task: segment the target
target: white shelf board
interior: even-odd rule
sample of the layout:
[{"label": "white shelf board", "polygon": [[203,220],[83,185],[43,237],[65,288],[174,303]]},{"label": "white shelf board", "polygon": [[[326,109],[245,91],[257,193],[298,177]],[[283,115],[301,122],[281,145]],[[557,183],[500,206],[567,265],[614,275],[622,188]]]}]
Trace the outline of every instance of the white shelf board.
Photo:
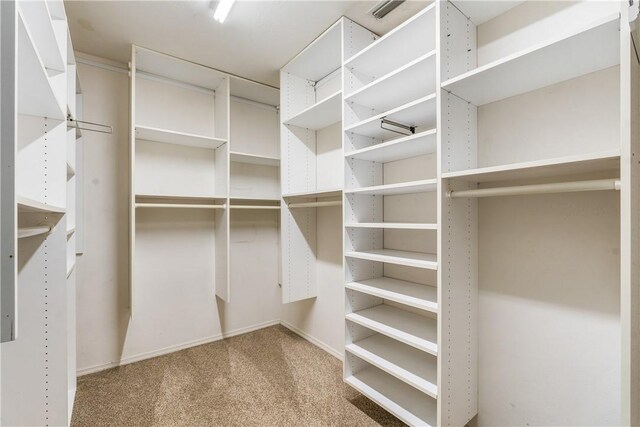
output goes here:
[{"label": "white shelf board", "polygon": [[279,89],[236,76],[230,76],[230,92],[232,96],[272,106],[276,106],[279,105]]},{"label": "white shelf board", "polygon": [[168,130],[137,125],[135,129],[136,139],[193,147],[211,149],[215,149],[225,144],[227,141],[223,139]]},{"label": "white shelf board", "polygon": [[345,132],[349,132],[382,140],[398,137],[398,133],[387,130],[381,128],[381,120],[385,118],[409,126],[415,126],[420,132],[424,129],[431,129],[435,127],[436,121],[436,95],[434,93],[401,106],[356,123],[344,128]]},{"label": "white shelf board", "polygon": [[429,154],[435,154],[437,149],[437,140],[436,129],[425,131],[372,146],[353,151],[344,155],[348,158],[363,160],[384,163]]},{"label": "white shelf board", "polygon": [[413,223],[391,222],[378,222],[374,223],[362,222],[360,223],[346,223],[344,227],[351,228],[368,228],[391,229],[399,229],[422,230],[437,230],[437,224],[433,223]]},{"label": "white shelf board", "polygon": [[435,313],[438,311],[437,296],[437,288],[432,286],[405,281],[386,277],[369,279],[346,283],[345,288],[371,295]]},{"label": "white shelf board", "polygon": [[410,426],[435,426],[437,422],[437,406],[434,400],[409,386],[374,367],[368,367],[346,378],[345,382]]},{"label": "white shelf board", "polygon": [[386,249],[372,249],[374,250],[354,251],[349,251],[344,254],[347,257],[380,262],[413,267],[436,270],[438,266],[437,261],[437,256],[434,254]]},{"label": "white shelf board", "polygon": [[342,195],[342,189],[328,189],[326,190],[322,190],[303,192],[299,192],[293,193],[283,194],[282,198],[322,198],[337,197]]},{"label": "white shelf board", "polygon": [[391,305],[382,304],[377,306],[356,312],[347,314],[345,319],[360,325],[425,352],[437,356],[438,351],[437,336],[437,322],[436,320],[390,306]]},{"label": "white shelf board", "polygon": [[377,334],[346,346],[347,351],[406,383],[433,398],[437,399],[437,358],[427,354],[380,334]]},{"label": "white shelf board", "polygon": [[66,163],[67,169],[67,180],[68,180],[76,174],[75,170],[68,162]]},{"label": "white shelf board", "polygon": [[435,2],[429,6],[353,56],[345,62],[345,67],[372,77],[380,77],[390,71],[410,62],[419,56],[435,48]]},{"label": "white shelf board", "polygon": [[313,41],[301,52],[282,68],[282,71],[304,78],[313,82],[316,82],[342,66],[342,24],[340,19],[338,21]]},{"label": "white shelf board", "polygon": [[243,210],[279,210],[281,206],[277,205],[273,206],[269,205],[229,205],[230,209]]},{"label": "white shelf board", "polygon": [[66,67],[66,58],[63,58],[62,53],[58,45],[56,35],[48,5],[49,1],[25,1],[18,3],[23,17],[28,28],[43,64],[46,69],[64,72]]},{"label": "white shelf board", "polygon": [[615,14],[598,20],[577,30],[508,56],[451,79],[442,84],[442,88],[478,106],[545,87],[619,64],[619,15]]},{"label": "white shelf board", "polygon": [[594,153],[541,160],[497,166],[486,167],[462,171],[442,173],[442,178],[476,183],[556,177],[576,175],[607,171],[620,171],[620,150],[612,150],[607,152]]},{"label": "white shelf board", "polygon": [[44,203],[25,197],[17,195],[16,198],[18,212],[25,213],[41,213],[60,214],[64,214],[67,210],[63,207],[55,206]]},{"label": "white shelf board", "polygon": [[67,266],[67,271],[66,278],[69,278],[71,274],[74,270],[76,266],[76,263],[75,256],[74,254],[74,259],[72,263],[71,264]]},{"label": "white shelf board", "polygon": [[467,0],[456,0],[452,2],[456,7],[459,10],[476,25],[479,25],[492,19],[523,3],[526,0],[509,0],[489,1]]},{"label": "white shelf board", "polygon": [[251,197],[239,196],[231,196],[228,198],[232,201],[259,201],[268,202],[266,201],[273,202],[280,202],[281,199],[278,197],[265,197],[255,196]]},{"label": "white shelf board", "polygon": [[230,160],[233,162],[252,164],[258,165],[269,166],[274,166],[276,167],[280,165],[280,159],[275,157],[257,155],[246,153],[236,152],[232,151],[230,154]]},{"label": "white shelf board", "polygon": [[409,194],[423,192],[433,192],[437,190],[437,179],[428,179],[424,180],[407,182],[367,187],[345,190],[345,194],[374,195],[394,195]]},{"label": "white shelf board", "polygon": [[65,110],[57,98],[49,79],[49,77],[39,56],[34,43],[20,13],[18,19],[18,39],[17,54],[18,58],[17,73],[18,86],[17,90],[18,110],[19,114],[29,115],[49,118],[62,121],[66,119]]},{"label": "white shelf board", "polygon": [[315,130],[324,128],[341,120],[342,110],[341,106],[342,98],[341,92],[339,91],[298,113],[284,122],[285,125],[288,125]]},{"label": "white shelf board", "polygon": [[76,231],[76,227],[72,227],[72,228],[67,229],[67,237],[71,236]]},{"label": "white shelf board", "polygon": [[47,234],[51,231],[51,227],[47,225],[40,225],[42,226],[24,227],[18,227],[17,234],[17,239],[27,238],[40,235]]},{"label": "white shelf board", "polygon": [[380,111],[384,111],[414,100],[422,95],[433,93],[436,88],[436,54],[434,50],[395,70],[378,79],[354,92],[345,98],[346,102],[353,103]]},{"label": "white shelf board", "polygon": [[190,205],[199,206],[220,206],[222,202],[226,202],[226,196],[212,196],[208,197],[204,196],[173,195],[135,194],[135,201],[136,205],[144,205],[144,207],[156,207],[152,205]]}]

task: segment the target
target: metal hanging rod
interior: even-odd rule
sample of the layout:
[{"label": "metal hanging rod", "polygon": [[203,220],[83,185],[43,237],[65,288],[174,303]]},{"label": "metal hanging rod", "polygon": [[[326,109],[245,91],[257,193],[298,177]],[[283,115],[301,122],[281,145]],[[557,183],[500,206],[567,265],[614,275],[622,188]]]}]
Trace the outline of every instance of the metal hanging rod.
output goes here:
[{"label": "metal hanging rod", "polygon": [[[410,126],[403,124],[390,120],[385,117],[383,117],[380,122],[380,128],[386,130],[403,135],[411,135],[415,134],[416,130],[416,126]],[[397,128],[404,130],[402,131],[386,127],[383,125],[388,125]]]},{"label": "metal hanging rod", "polygon": [[290,208],[302,208],[321,207],[338,206],[342,205],[342,200],[336,201],[313,202],[311,202],[290,203],[288,206]]},{"label": "metal hanging rod", "polygon": [[[67,126],[73,128],[85,131],[97,132],[101,133],[112,134],[112,127],[109,125],[105,125],[97,123],[92,122],[73,119],[69,114],[67,117]],[[86,124],[86,125],[98,127],[98,129],[94,129],[86,127],[82,127],[78,124]]]},{"label": "metal hanging rod", "polygon": [[227,205],[226,204],[218,205],[193,204],[179,204],[157,203],[136,203],[135,208],[178,208],[201,209],[226,209]]},{"label": "metal hanging rod", "polygon": [[50,233],[53,228],[51,225],[44,224],[46,225],[33,226],[27,227],[18,227],[18,231],[17,235],[18,239],[26,238],[41,235]]},{"label": "metal hanging rod", "polygon": [[447,198],[472,198],[537,194],[544,194],[591,191],[616,190],[620,190],[620,180],[616,179],[603,179],[599,180],[580,181],[556,183],[492,188],[467,190],[463,190],[447,191]]}]

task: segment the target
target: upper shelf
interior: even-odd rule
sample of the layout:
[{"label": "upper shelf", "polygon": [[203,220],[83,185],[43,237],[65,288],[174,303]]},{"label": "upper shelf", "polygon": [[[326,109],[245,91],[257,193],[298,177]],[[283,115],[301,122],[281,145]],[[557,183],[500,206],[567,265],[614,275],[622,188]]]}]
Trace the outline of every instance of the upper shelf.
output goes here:
[{"label": "upper shelf", "polygon": [[318,81],[340,67],[342,62],[342,20],[339,20],[318,37],[301,52],[282,68],[282,71],[287,72],[314,82]]},{"label": "upper shelf", "polygon": [[471,0],[456,0],[452,2],[458,10],[459,10],[476,25],[479,25],[492,19],[523,3],[526,0],[502,0],[498,1],[492,0],[485,1]]},{"label": "upper shelf", "polygon": [[398,133],[385,129],[381,128],[381,120],[384,118],[409,126],[414,126],[421,130],[434,128],[436,123],[436,95],[432,94],[401,106],[356,123],[345,128],[345,132],[349,132],[382,140],[390,139],[398,136]]},{"label": "upper shelf", "polygon": [[613,150],[608,152],[593,153],[511,164],[507,165],[486,167],[462,171],[443,173],[441,177],[476,183],[541,178],[566,176],[611,171],[619,175],[620,165],[620,150]]},{"label": "upper shelf", "polygon": [[23,1],[18,3],[22,14],[33,40],[45,68],[64,73],[66,62],[57,40],[59,36],[56,32],[48,5],[49,1]]},{"label": "upper shelf", "polygon": [[227,141],[223,139],[192,134],[144,126],[136,126],[135,130],[137,139],[187,146],[199,148],[215,149],[225,144]]},{"label": "upper shelf", "polygon": [[442,88],[478,106],[531,91],[616,65],[620,63],[619,34],[619,16],[615,14],[600,19],[572,32],[535,46],[531,47],[448,80],[442,84]]},{"label": "upper shelf", "polygon": [[17,93],[19,114],[50,118],[61,121],[66,119],[65,110],[55,94],[46,70],[37,51],[36,46],[30,33],[24,22],[21,14],[18,16],[18,68],[17,78],[18,82]]},{"label": "upper shelf", "polygon": [[285,125],[290,125],[315,130],[324,128],[341,120],[342,111],[341,106],[342,96],[340,91],[339,91],[298,113],[284,122]]},{"label": "upper shelf", "polygon": [[57,214],[64,214],[66,210],[64,207],[55,206],[37,201],[36,200],[21,196],[16,196],[16,200],[18,209],[18,212],[25,213],[34,213]]},{"label": "upper shelf", "polygon": [[423,180],[389,184],[344,190],[345,194],[376,195],[394,195],[409,194],[423,192],[432,192],[437,190],[437,179],[428,179],[427,180]]},{"label": "upper shelf", "polygon": [[303,192],[299,192],[293,193],[283,194],[282,198],[321,198],[338,197],[342,195],[342,189],[328,189],[326,190],[322,190]]},{"label": "upper shelf", "polygon": [[411,101],[425,94],[433,93],[436,88],[436,52],[434,50],[426,54],[359,89],[346,97],[345,101],[381,111],[387,110]]},{"label": "upper shelf", "polygon": [[258,165],[269,166],[279,166],[280,162],[279,158],[268,156],[257,155],[232,151],[230,154],[230,159],[232,162],[252,164]]},{"label": "upper shelf", "polygon": [[424,155],[436,153],[437,144],[436,131],[437,130],[433,129],[379,144],[353,151],[345,154],[345,157],[369,161],[384,163]]},{"label": "upper shelf", "polygon": [[422,11],[406,21],[346,61],[345,67],[371,77],[380,77],[410,62],[436,48],[435,41],[435,1]]},{"label": "upper shelf", "polygon": [[249,100],[263,104],[274,106],[279,106],[279,90],[273,87],[258,83],[236,76],[231,76],[230,81],[230,92],[232,96]]}]

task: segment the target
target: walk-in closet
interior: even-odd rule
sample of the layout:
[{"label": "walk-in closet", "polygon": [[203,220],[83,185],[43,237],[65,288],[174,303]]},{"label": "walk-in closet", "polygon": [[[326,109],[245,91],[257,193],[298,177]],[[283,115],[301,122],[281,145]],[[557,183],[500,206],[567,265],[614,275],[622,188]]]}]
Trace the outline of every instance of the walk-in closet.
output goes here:
[{"label": "walk-in closet", "polygon": [[638,0],[311,0],[115,1],[7,0],[0,3],[0,426],[586,426],[640,426],[640,32]]}]

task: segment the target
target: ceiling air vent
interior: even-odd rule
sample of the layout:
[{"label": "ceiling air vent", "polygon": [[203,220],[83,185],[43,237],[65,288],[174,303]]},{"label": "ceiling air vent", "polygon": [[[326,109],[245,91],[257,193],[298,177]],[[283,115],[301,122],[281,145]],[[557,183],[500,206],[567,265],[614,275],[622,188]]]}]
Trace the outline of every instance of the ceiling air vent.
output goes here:
[{"label": "ceiling air vent", "polygon": [[382,0],[369,11],[370,14],[374,16],[378,20],[383,18],[406,0]]}]

